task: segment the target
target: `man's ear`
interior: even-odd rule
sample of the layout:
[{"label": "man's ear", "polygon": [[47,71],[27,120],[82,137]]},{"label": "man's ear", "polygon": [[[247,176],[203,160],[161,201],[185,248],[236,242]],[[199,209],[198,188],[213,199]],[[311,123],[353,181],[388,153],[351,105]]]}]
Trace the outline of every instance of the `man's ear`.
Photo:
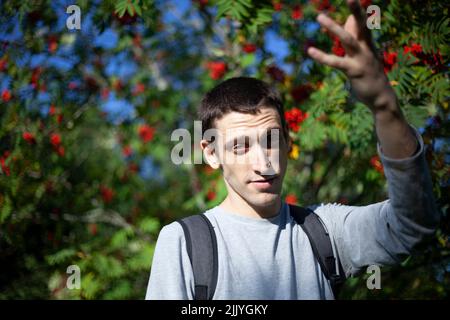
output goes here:
[{"label": "man's ear", "polygon": [[207,141],[208,140],[202,139],[200,142],[200,146],[203,152],[203,154],[208,164],[214,169],[218,169],[220,166],[220,162],[217,153],[216,154],[215,144]]},{"label": "man's ear", "polygon": [[288,154],[291,153],[293,145],[293,140],[291,136],[289,134],[289,129],[287,124],[285,124],[283,130],[283,137],[285,141],[287,146]]}]

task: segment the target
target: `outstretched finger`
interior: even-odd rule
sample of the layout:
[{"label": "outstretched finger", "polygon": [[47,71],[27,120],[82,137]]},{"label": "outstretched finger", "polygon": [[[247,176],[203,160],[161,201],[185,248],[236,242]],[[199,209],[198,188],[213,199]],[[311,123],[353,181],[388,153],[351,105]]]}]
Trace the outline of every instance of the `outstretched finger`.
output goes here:
[{"label": "outstretched finger", "polygon": [[347,53],[353,53],[359,51],[360,47],[355,37],[348,32],[341,26],[332,19],[322,13],[318,15],[317,20],[320,24],[331,32],[339,38]]},{"label": "outstretched finger", "polygon": [[336,56],[337,55],[328,54],[318,49],[313,47],[309,47],[307,51],[308,55],[310,55],[313,59],[322,64],[345,71],[348,69],[348,64],[345,58]]},{"label": "outstretched finger", "polygon": [[366,41],[370,41],[371,37],[370,38],[370,33],[366,25],[366,22],[367,18],[359,2],[359,0],[347,0],[347,3],[353,16],[354,16],[357,24],[358,34],[358,39],[365,39]]},{"label": "outstretched finger", "polygon": [[365,28],[366,26],[366,18],[364,14],[363,13],[362,8],[358,0],[347,0],[347,3],[350,9],[350,10],[356,19],[357,22],[359,27],[361,28]]}]

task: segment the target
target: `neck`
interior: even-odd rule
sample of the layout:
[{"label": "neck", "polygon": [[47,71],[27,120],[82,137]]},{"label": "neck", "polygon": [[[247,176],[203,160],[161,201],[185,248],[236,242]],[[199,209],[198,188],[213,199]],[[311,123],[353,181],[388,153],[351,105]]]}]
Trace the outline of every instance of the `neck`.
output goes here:
[{"label": "neck", "polygon": [[243,199],[237,195],[234,197],[229,194],[225,199],[219,206],[227,211],[231,211],[237,214],[250,217],[259,218],[263,218],[267,219],[278,215],[281,208],[281,199],[279,195],[273,203],[261,207],[250,204]]}]

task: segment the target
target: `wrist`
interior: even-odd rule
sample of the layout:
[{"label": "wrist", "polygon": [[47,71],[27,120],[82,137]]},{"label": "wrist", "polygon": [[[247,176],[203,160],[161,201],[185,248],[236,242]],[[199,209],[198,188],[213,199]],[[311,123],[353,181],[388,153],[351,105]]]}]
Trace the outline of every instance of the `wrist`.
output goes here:
[{"label": "wrist", "polygon": [[402,111],[396,101],[380,105],[379,109],[373,110],[373,115],[376,126],[384,126],[392,124],[393,122],[400,123],[406,123],[406,120],[404,116]]},{"label": "wrist", "polygon": [[383,154],[394,159],[399,159],[412,156],[417,150],[417,139],[414,134],[400,109],[396,103],[395,106],[388,106],[375,112],[374,113],[375,130],[382,150],[383,150]]},{"label": "wrist", "polygon": [[375,98],[371,104],[370,107],[376,117],[379,114],[393,113],[393,114],[402,112],[398,106],[398,102],[397,97],[393,88],[392,88],[388,82],[385,86]]}]

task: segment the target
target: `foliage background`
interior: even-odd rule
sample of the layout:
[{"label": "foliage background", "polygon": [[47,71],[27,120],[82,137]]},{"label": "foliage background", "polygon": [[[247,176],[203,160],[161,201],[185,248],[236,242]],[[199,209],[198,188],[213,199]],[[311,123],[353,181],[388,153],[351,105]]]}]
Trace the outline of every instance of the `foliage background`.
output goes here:
[{"label": "foliage background", "polygon": [[[170,160],[171,149],[176,143],[169,139],[175,128],[186,128],[193,132],[192,124],[202,95],[222,80],[239,75],[253,76],[273,84],[282,92],[294,144],[283,193],[287,200],[302,205],[324,202],[337,202],[353,205],[364,205],[386,199],[386,182],[376,152],[376,141],[370,111],[352,98],[344,74],[312,62],[304,52],[310,44],[339,54],[339,44],[321,31],[314,18],[323,9],[342,24],[349,12],[343,0],[277,1],[235,0],[159,1],[155,0],[77,1],[81,9],[81,30],[68,30],[65,23],[69,1],[11,1],[1,2],[0,48],[0,299],[142,299],[145,294],[155,242],[161,226],[183,216],[199,213],[219,203],[226,195],[220,175],[204,165],[174,165]],[[381,29],[373,31],[379,51],[408,120],[421,131],[427,146],[427,160],[431,168],[436,198],[443,215],[442,223],[434,238],[425,244],[421,255],[409,259],[400,266],[382,269],[382,290],[367,291],[364,276],[350,279],[341,295],[345,299],[449,298],[449,252],[449,90],[448,67],[450,27],[448,9],[442,1],[399,1],[372,1],[381,7]],[[77,264],[81,269],[81,290],[66,290],[67,266]]]}]

